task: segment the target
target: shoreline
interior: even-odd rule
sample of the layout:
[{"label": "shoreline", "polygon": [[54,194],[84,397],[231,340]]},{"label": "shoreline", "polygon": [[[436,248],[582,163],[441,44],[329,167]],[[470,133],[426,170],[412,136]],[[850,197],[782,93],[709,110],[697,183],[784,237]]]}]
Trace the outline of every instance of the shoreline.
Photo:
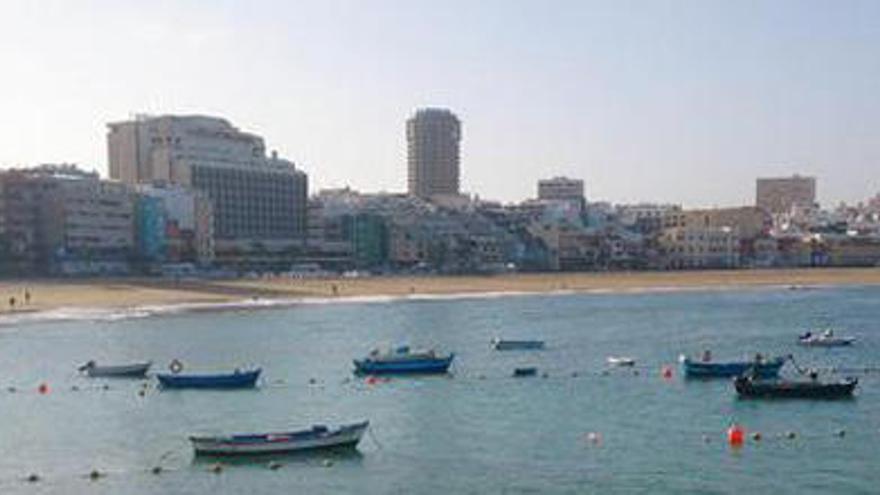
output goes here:
[{"label": "shoreline", "polygon": [[[0,325],[50,320],[139,317],[171,313],[288,307],[297,304],[343,302],[351,303],[402,300],[425,300],[558,294],[599,294],[721,290],[741,290],[751,288],[790,288],[880,285],[880,268],[814,268],[810,269],[652,272],[554,273],[477,276],[395,276],[352,278],[303,279],[278,278],[222,280],[106,279],[40,279],[0,281]],[[30,304],[24,304],[25,289],[31,294]],[[9,297],[16,297],[15,308],[9,306]]]}]

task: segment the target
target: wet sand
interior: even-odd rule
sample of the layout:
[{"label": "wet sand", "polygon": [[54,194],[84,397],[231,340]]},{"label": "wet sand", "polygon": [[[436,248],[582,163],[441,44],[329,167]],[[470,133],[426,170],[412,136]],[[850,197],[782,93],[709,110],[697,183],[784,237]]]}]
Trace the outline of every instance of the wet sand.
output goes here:
[{"label": "wet sand", "polygon": [[[398,296],[494,293],[593,292],[618,292],[702,289],[719,290],[744,287],[781,286],[880,285],[880,268],[836,269],[748,270],[715,271],[520,274],[489,276],[416,276],[316,279],[266,278],[252,280],[223,280],[219,281],[146,279],[8,280],[0,281],[0,313],[47,310],[67,307],[119,308],[190,303],[227,303],[251,299],[290,299],[326,297]],[[31,293],[30,303],[25,303],[25,290]],[[17,301],[13,308],[8,302],[12,296]]]}]

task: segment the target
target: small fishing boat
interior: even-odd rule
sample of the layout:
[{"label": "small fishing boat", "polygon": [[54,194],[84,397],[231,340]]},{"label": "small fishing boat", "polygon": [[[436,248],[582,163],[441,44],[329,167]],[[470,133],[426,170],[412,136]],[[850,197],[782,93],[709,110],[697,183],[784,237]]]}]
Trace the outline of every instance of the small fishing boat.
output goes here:
[{"label": "small fishing boat", "polygon": [[839,347],[852,345],[857,340],[853,337],[842,337],[834,335],[833,329],[828,329],[820,334],[814,334],[809,331],[804,334],[799,336],[798,342],[800,345],[818,347]]},{"label": "small fishing boat", "polygon": [[625,367],[631,367],[635,365],[635,359],[630,357],[620,356],[610,356],[605,360],[610,366]]},{"label": "small fishing boat", "polygon": [[854,378],[849,378],[836,382],[820,382],[816,379],[795,381],[785,380],[773,380],[757,379],[746,376],[741,376],[734,379],[734,385],[739,396],[746,398],[770,398],[793,399],[836,399],[852,397],[855,388],[859,381]]},{"label": "small fishing boat", "polygon": [[366,358],[353,361],[355,368],[355,373],[376,375],[387,374],[442,374],[447,372],[454,358],[454,353],[442,355],[433,350],[414,351],[407,346],[402,346],[384,353],[374,349]]},{"label": "small fishing boat", "polygon": [[260,367],[254,370],[244,371],[236,370],[232,373],[220,374],[157,374],[157,378],[161,386],[168,389],[233,389],[254,388],[261,372]]},{"label": "small fishing boat", "polygon": [[331,428],[321,425],[314,426],[310,429],[278,433],[246,434],[223,436],[191,436],[189,439],[193,446],[196,455],[216,455],[214,456],[276,454],[339,448],[355,448],[370,424],[367,420],[362,422]]},{"label": "small fishing boat", "polygon": [[703,360],[694,360],[682,354],[679,359],[686,377],[695,378],[726,378],[743,375],[748,371],[752,371],[762,378],[772,378],[777,376],[785,361],[785,357],[779,357],[768,359],[757,356],[753,360],[747,361],[721,362],[714,362],[705,355]]},{"label": "small fishing boat", "polygon": [[84,373],[90,377],[123,378],[141,378],[145,376],[152,363],[148,362],[114,365],[99,365],[93,360],[91,360],[78,368],[79,371]]},{"label": "small fishing boat", "polygon": [[544,348],[545,344],[543,340],[507,340],[499,337],[495,337],[491,341],[492,348],[498,351],[519,350],[539,350]]},{"label": "small fishing boat", "polygon": [[519,367],[514,369],[513,376],[516,377],[529,377],[537,375],[537,367]]}]

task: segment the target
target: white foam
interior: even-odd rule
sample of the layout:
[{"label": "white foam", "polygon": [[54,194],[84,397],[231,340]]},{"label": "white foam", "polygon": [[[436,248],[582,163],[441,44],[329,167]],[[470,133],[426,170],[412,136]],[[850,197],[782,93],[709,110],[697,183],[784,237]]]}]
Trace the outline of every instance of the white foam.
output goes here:
[{"label": "white foam", "polygon": [[[724,286],[710,285],[706,286],[665,286],[620,288],[566,289],[550,291],[508,291],[466,292],[435,294],[372,295],[333,297],[263,298],[256,298],[219,302],[193,302],[153,305],[143,305],[121,308],[81,307],[63,307],[42,311],[15,312],[0,315],[0,328],[14,328],[21,325],[48,322],[71,321],[117,321],[183,313],[246,310],[289,307],[299,305],[347,304],[382,304],[411,301],[443,301],[489,299],[513,297],[553,296],[583,294],[604,295],[718,291],[767,290],[787,289],[789,285],[734,285]],[[820,288],[814,285],[810,288]]]}]

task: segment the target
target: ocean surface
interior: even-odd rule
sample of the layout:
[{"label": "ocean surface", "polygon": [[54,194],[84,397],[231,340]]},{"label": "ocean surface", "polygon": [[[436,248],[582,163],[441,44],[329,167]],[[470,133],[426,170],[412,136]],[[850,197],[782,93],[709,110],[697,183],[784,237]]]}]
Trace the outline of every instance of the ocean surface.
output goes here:
[{"label": "ocean surface", "polygon": [[[880,287],[819,287],[610,294],[563,294],[338,301],[209,311],[61,312],[0,321],[0,493],[171,494],[402,493],[880,493]],[[857,399],[842,401],[762,401],[737,399],[729,381],[685,381],[676,364],[679,353],[697,354],[708,347],[719,361],[763,354],[793,354],[800,365],[826,369],[825,378],[860,377]],[[268,469],[266,459],[227,463],[221,473],[210,472],[212,462],[194,458],[187,437],[192,434],[273,431],[366,419],[372,424],[356,452],[278,457],[281,469]],[[160,370],[176,357],[191,371],[213,371],[258,364],[265,371],[258,390],[221,392],[156,390],[153,379],[142,397],[143,381],[88,379],[77,374],[76,367],[91,358],[103,363],[152,359]],[[351,374],[351,361],[376,346],[401,343],[435,347],[457,353],[449,377],[398,378],[371,386]],[[829,326],[859,339],[850,349],[803,349],[794,344],[798,334],[808,328]],[[495,336],[546,339],[547,350],[536,352],[495,352],[488,343]],[[763,437],[736,450],[727,445],[725,431],[733,420]],[[627,355],[639,360],[634,370],[605,368],[608,355]],[[538,366],[537,378],[511,378],[514,367]],[[675,368],[671,380],[660,376],[664,364]],[[94,468],[106,474],[95,482],[87,476]],[[31,472],[41,477],[35,484],[24,480]],[[149,472],[155,465],[165,468],[159,476]],[[48,394],[37,393],[40,383],[48,385]]]}]

